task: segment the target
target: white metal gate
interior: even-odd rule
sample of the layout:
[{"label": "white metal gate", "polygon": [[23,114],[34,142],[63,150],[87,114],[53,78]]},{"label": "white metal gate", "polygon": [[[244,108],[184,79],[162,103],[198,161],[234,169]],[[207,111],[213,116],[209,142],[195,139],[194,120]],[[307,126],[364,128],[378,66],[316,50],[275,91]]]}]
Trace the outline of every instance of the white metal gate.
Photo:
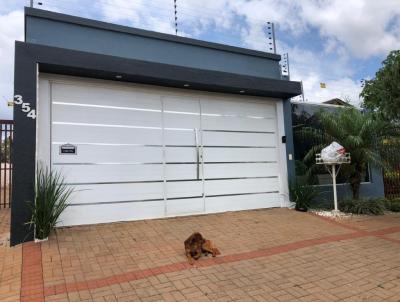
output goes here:
[{"label": "white metal gate", "polygon": [[[71,200],[72,204],[63,216],[63,225],[71,225],[141,219],[202,213],[281,206],[285,190],[286,164],[280,153],[284,151],[277,141],[283,130],[279,125],[279,101],[180,90],[148,86],[50,76],[42,76],[40,82],[38,129],[38,159],[61,171],[67,180],[77,191]],[[60,154],[60,146],[70,144],[77,148],[77,154]]]}]

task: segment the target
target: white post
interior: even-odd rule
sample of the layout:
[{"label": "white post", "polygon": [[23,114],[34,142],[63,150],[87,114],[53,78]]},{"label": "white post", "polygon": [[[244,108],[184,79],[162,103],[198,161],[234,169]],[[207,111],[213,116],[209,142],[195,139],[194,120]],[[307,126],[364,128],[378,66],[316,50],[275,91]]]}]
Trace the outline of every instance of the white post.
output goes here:
[{"label": "white post", "polygon": [[333,185],[334,203],[334,212],[337,213],[339,212],[338,207],[337,197],[336,180],[336,166],[334,163],[332,166],[332,175]]}]

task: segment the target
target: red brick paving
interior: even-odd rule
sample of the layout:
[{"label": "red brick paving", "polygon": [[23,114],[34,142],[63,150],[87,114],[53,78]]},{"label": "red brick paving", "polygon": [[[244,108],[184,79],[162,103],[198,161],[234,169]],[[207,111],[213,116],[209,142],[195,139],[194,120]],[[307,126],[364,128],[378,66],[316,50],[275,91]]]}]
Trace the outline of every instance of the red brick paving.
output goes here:
[{"label": "red brick paving", "polygon": [[42,258],[41,245],[33,242],[25,243],[24,242],[22,251],[23,251],[22,271],[21,284],[21,302],[44,302],[44,297],[42,263]]},{"label": "red brick paving", "polygon": [[0,209],[0,301],[5,302],[15,302],[20,301],[21,276],[22,262],[22,247],[21,245],[10,248],[9,243],[10,217],[10,209]]},{"label": "red brick paving", "polygon": [[[358,231],[353,233],[306,240],[261,250],[222,256],[197,261],[194,267],[205,267],[222,264],[270,256],[288,252],[308,247],[316,246],[327,243],[335,242],[369,236],[376,236],[383,239],[392,241],[392,239],[384,237],[385,234],[391,234],[396,232],[400,232],[400,226],[371,232],[363,231]],[[59,294],[98,288],[131,281],[142,279],[167,273],[185,270],[193,268],[188,262],[175,263],[171,265],[162,266],[150,269],[129,272],[100,279],[92,280],[88,282],[81,282],[45,287],[45,296],[49,296]],[[334,221],[335,224],[344,225]],[[329,218],[322,218],[325,220]]]},{"label": "red brick paving", "polygon": [[[167,221],[160,220],[89,227],[90,233],[100,227],[101,233],[87,247],[83,245],[93,237],[83,228],[73,228],[61,230],[61,238],[57,236],[42,244],[27,243],[22,246],[22,265],[20,297],[13,294],[19,285],[16,280],[7,278],[11,271],[3,263],[4,271],[0,278],[0,301],[7,301],[69,301],[192,301],[356,301],[387,301],[400,302],[400,262],[398,258],[400,238],[400,215],[389,215],[385,217],[359,217],[346,221],[339,221],[324,217],[304,214],[293,211],[277,209],[273,210],[248,211],[188,218],[178,218]],[[169,235],[177,233],[182,237],[187,231],[187,225],[195,225],[218,243],[223,255],[216,258],[206,258],[196,262],[196,269],[189,265],[181,254],[182,244]],[[147,232],[136,243],[135,249],[124,243],[126,238],[134,239],[143,231]],[[12,251],[14,267],[18,269],[18,247],[7,248],[0,251]],[[143,267],[126,265],[132,260],[126,254],[136,255],[138,263],[144,263]],[[119,241],[107,236],[109,228],[125,240]],[[149,260],[136,252],[143,250],[145,255],[152,255]],[[135,237],[128,233],[131,229],[136,230]],[[165,237],[166,241],[157,241],[160,236]],[[13,269],[13,276],[17,276],[18,270]],[[159,243],[162,249],[153,250]],[[155,246],[147,244],[148,240],[154,242]],[[72,243],[79,245],[76,252]],[[271,223],[277,230],[270,228]],[[102,271],[98,271],[98,262]],[[7,280],[13,280],[10,286]],[[154,266],[150,263],[154,258]]]},{"label": "red brick paving", "polygon": [[[377,234],[379,235],[375,235],[375,236],[380,238],[386,240],[396,243],[400,244],[400,240],[398,239],[393,238],[386,236],[383,234]],[[387,233],[390,234],[392,233]]]}]

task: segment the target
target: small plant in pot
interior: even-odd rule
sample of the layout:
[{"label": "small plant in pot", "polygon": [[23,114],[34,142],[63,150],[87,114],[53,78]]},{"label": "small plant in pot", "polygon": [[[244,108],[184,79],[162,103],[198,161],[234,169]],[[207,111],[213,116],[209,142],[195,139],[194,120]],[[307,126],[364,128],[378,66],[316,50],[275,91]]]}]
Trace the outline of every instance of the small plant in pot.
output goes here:
[{"label": "small plant in pot", "polygon": [[297,182],[291,184],[289,190],[290,188],[290,193],[291,201],[295,203],[295,209],[298,211],[307,212],[310,205],[313,200],[317,195],[318,193],[314,186]]},{"label": "small plant in pot", "polygon": [[46,240],[51,232],[56,226],[59,221],[59,218],[62,213],[68,206],[68,200],[74,190],[65,184],[64,179],[60,172],[53,171],[48,168],[39,167],[36,174],[35,195],[35,200],[34,204],[29,203],[28,205],[32,212],[32,216],[31,221],[27,223],[34,228],[35,240]]}]

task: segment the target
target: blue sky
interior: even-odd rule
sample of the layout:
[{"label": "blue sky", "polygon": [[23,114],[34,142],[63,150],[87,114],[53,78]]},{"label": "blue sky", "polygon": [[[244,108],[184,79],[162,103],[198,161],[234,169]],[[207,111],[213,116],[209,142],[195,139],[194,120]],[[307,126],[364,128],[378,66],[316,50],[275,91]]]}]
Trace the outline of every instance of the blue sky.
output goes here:
[{"label": "blue sky", "polygon": [[[289,53],[291,79],[303,81],[306,99],[311,102],[320,102],[336,97],[349,99],[355,104],[359,104],[360,79],[373,77],[375,73],[390,50],[400,49],[400,0],[299,0],[177,0],[179,35],[210,41],[261,50],[268,50],[265,29],[267,21],[274,22],[276,29],[277,47],[278,53]],[[174,34],[174,18],[173,0],[41,0],[41,6],[35,1],[35,7],[125,25]],[[0,5],[0,65],[2,66],[0,76],[0,118],[12,118],[12,111],[5,102],[13,97],[13,56],[14,40],[23,40],[23,7],[29,4],[29,0],[1,0]],[[326,83],[327,89],[320,89],[320,82]]]}]

